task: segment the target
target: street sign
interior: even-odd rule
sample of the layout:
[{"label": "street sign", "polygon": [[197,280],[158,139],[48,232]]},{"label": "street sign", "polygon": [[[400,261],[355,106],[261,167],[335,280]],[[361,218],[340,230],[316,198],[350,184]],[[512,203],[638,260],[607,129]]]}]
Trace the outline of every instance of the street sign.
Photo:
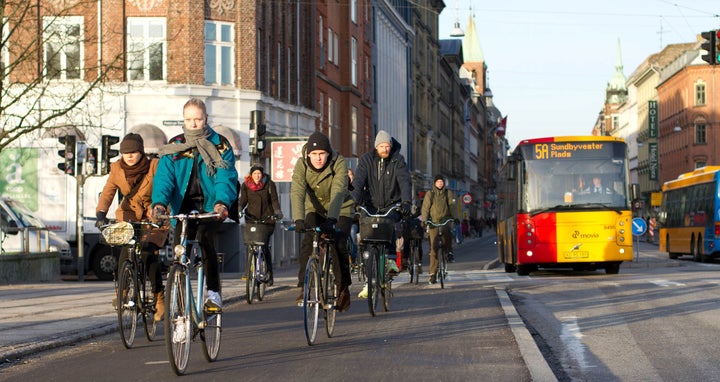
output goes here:
[{"label": "street sign", "polygon": [[647,228],[647,224],[645,220],[641,217],[637,217],[632,219],[632,231],[633,235],[638,236],[642,235],[646,232]]},{"label": "street sign", "polygon": [[467,205],[472,203],[472,195],[468,193],[467,193],[462,196],[462,202]]}]

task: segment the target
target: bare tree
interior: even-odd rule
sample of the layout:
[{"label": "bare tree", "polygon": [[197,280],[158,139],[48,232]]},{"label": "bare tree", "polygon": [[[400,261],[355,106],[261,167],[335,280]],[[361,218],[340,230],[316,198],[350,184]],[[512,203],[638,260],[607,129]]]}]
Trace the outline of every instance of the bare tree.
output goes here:
[{"label": "bare tree", "polygon": [[[104,27],[98,1],[80,0],[30,0],[0,1],[0,135],[0,152],[24,137],[54,137],[68,134],[83,135],[88,128],[99,126],[103,112],[102,95],[109,90],[104,83],[110,79],[123,80],[123,31]],[[119,46],[119,49],[102,51],[105,46]]]}]

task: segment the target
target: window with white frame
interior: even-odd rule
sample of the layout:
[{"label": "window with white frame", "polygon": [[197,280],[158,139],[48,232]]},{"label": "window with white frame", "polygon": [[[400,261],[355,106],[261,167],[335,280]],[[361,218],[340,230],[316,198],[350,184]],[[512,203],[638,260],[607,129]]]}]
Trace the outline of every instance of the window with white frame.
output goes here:
[{"label": "window with white frame", "polygon": [[332,29],[328,28],[328,55],[328,61],[330,62],[334,62],[333,59],[333,33]]},{"label": "window with white frame", "polygon": [[357,0],[350,0],[350,17],[351,21],[355,24],[357,24],[357,13],[356,9],[357,5]]},{"label": "window with white frame", "polygon": [[234,24],[232,23],[213,21],[205,21],[205,85],[215,85],[230,86],[234,85],[235,61],[235,37]]},{"label": "window with white frame", "polygon": [[6,41],[6,43],[2,44],[2,48],[0,50],[0,76],[2,76],[2,81],[7,82],[9,73],[8,69],[10,64],[9,57],[9,51],[8,47],[7,42],[9,35],[9,27],[7,22],[7,18],[4,18],[3,21],[2,35],[0,37],[2,40],[0,41]]},{"label": "window with white frame", "polygon": [[53,80],[73,80],[82,78],[83,60],[83,30],[84,18],[80,16],[64,17],[53,17],[43,17],[43,27],[44,77]]},{"label": "window with white frame", "polygon": [[699,82],[695,84],[695,106],[702,106],[706,104],[706,87],[704,82]]},{"label": "window with white frame", "polygon": [[351,48],[350,46],[351,54],[351,82],[353,86],[357,86],[357,41],[355,37],[351,37]]},{"label": "window with white frame", "polygon": [[357,157],[358,135],[358,110],[356,106],[352,106],[351,113],[351,153]]},{"label": "window with white frame", "polygon": [[338,55],[339,51],[338,46],[338,42],[339,38],[337,33],[333,33],[333,45],[334,43],[333,50],[333,62],[337,67],[339,64]]},{"label": "window with white frame", "polygon": [[129,17],[127,20],[127,77],[129,81],[157,81],[166,80],[166,18],[162,17]]}]

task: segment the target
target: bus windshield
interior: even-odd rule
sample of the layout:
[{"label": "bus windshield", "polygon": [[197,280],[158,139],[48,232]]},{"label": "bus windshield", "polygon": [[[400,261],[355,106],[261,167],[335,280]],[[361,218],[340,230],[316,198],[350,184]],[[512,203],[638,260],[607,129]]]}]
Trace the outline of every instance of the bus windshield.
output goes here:
[{"label": "bus windshield", "polygon": [[[600,158],[596,155],[586,155],[582,152],[576,152],[569,158],[551,158],[540,160],[529,160],[525,157],[521,187],[522,204],[521,208],[530,213],[535,213],[553,210],[571,210],[600,209],[623,210],[629,208],[626,162],[623,149],[622,154]],[[530,145],[527,151],[534,150]]]}]

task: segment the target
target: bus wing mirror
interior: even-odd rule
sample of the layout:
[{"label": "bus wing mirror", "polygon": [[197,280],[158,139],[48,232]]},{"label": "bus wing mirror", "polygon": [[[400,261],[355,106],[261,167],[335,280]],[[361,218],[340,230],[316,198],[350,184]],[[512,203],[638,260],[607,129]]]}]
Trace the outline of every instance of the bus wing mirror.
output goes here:
[{"label": "bus wing mirror", "polygon": [[518,167],[518,161],[514,159],[510,159],[507,164],[508,165],[507,180],[512,181],[516,180]]}]

